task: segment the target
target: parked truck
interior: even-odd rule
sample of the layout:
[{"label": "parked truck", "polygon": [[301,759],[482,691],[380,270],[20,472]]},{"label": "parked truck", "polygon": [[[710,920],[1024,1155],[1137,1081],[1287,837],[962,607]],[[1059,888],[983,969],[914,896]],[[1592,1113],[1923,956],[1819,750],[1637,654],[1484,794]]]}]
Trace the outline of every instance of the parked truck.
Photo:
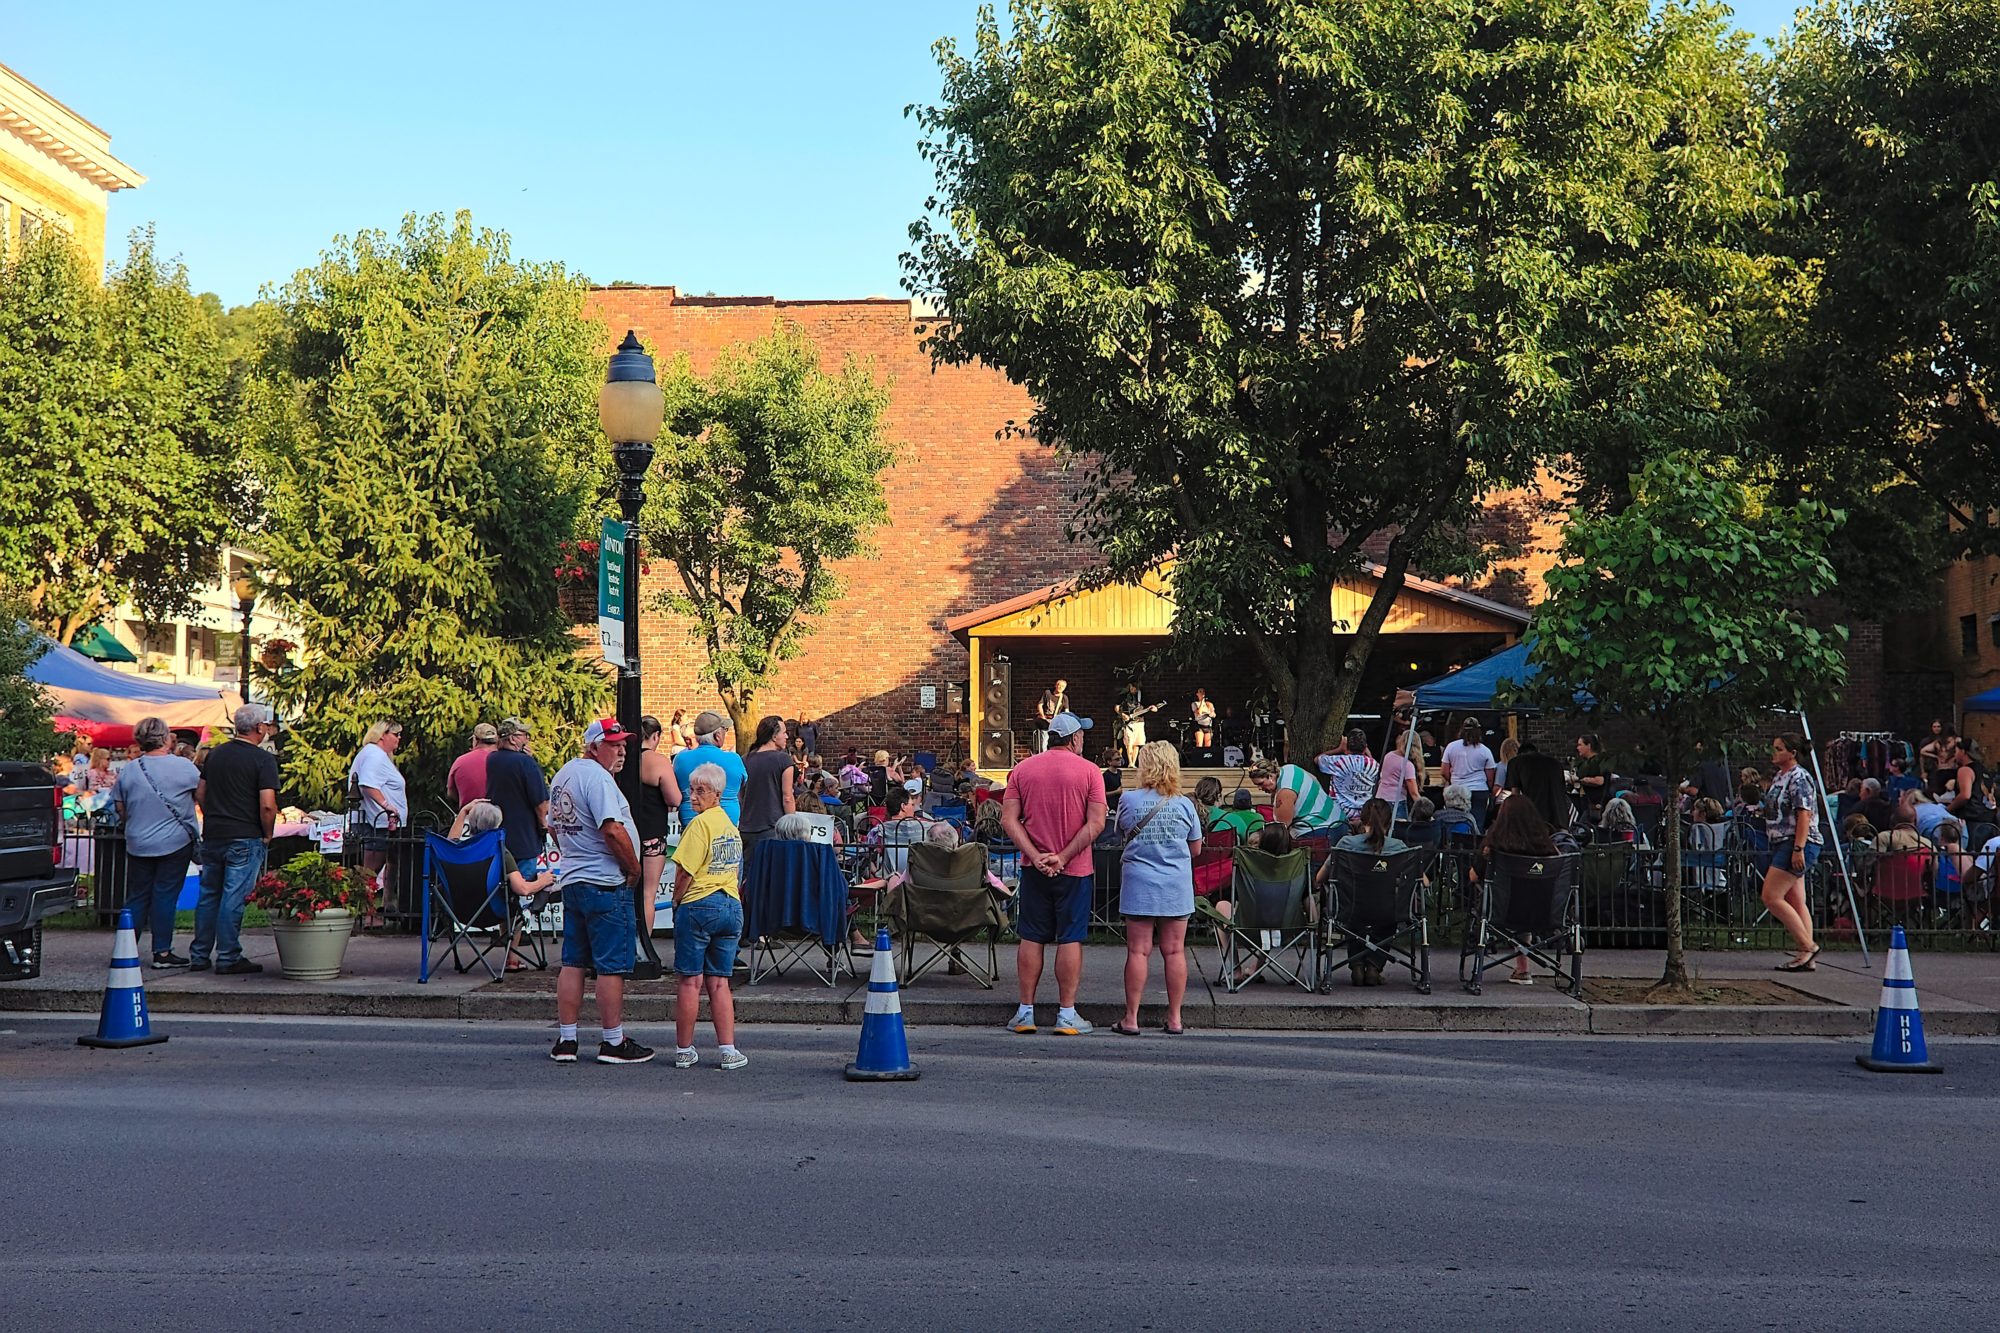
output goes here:
[{"label": "parked truck", "polygon": [[0,761],[0,981],[27,980],[41,975],[41,921],[74,905],[78,875],[74,868],[62,866],[62,785],[49,770],[37,764]]}]

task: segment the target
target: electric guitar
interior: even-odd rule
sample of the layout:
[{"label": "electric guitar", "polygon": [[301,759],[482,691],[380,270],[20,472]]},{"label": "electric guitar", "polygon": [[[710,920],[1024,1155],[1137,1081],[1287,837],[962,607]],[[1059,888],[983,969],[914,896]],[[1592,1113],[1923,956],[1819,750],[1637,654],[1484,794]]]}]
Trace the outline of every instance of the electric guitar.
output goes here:
[{"label": "electric guitar", "polygon": [[1120,705],[1117,710],[1121,724],[1128,725],[1139,720],[1148,714],[1155,712],[1165,706],[1165,700],[1148,705],[1141,706],[1135,710]]}]

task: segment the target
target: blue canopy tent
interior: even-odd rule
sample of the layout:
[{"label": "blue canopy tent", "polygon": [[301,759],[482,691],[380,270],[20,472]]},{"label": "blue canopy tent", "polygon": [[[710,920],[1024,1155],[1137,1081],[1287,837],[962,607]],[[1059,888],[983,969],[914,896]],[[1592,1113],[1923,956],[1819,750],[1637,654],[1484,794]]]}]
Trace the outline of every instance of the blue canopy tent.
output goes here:
[{"label": "blue canopy tent", "polygon": [[46,651],[24,672],[27,678],[45,687],[56,700],[58,715],[88,722],[130,725],[149,715],[160,716],[173,727],[190,729],[226,723],[232,710],[242,702],[235,690],[209,685],[183,685],[122,672],[103,666],[76,650],[42,638]]},{"label": "blue canopy tent", "polygon": [[2000,712],[2000,685],[1965,699],[1961,709],[1966,712]]}]

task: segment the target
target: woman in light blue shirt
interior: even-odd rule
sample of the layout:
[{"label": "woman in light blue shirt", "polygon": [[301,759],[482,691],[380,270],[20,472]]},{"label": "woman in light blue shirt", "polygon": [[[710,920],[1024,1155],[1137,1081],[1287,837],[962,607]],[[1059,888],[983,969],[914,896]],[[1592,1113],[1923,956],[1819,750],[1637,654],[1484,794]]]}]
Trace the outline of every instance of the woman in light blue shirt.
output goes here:
[{"label": "woman in light blue shirt", "polygon": [[1123,840],[1120,892],[1121,911],[1127,922],[1127,956],[1124,976],[1126,1013],[1113,1030],[1123,1035],[1139,1036],[1138,1013],[1156,939],[1162,955],[1169,1006],[1164,1031],[1173,1036],[1183,1032],[1181,1012],[1187,977],[1185,942],[1188,920],[1194,909],[1192,862],[1202,845],[1200,816],[1193,803],[1180,793],[1181,775],[1177,751],[1169,742],[1157,741],[1142,746],[1137,755],[1138,787],[1121,795],[1116,812],[1116,830]]}]

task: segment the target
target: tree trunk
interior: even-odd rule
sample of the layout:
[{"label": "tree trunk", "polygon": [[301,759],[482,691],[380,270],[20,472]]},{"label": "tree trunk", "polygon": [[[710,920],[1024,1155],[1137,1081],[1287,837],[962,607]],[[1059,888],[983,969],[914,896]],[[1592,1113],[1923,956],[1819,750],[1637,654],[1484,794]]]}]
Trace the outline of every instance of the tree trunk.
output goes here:
[{"label": "tree trunk", "polygon": [[1682,922],[1682,842],[1677,785],[1679,774],[1683,772],[1682,757],[1670,746],[1665,757],[1668,788],[1664,795],[1662,820],[1663,842],[1662,868],[1666,919],[1666,956],[1660,987],[1686,992],[1691,986],[1685,961]]},{"label": "tree trunk", "polygon": [[747,756],[753,745],[756,721],[753,709],[755,701],[755,690],[724,685],[719,687],[719,694],[731,719],[736,751],[741,756]]}]

